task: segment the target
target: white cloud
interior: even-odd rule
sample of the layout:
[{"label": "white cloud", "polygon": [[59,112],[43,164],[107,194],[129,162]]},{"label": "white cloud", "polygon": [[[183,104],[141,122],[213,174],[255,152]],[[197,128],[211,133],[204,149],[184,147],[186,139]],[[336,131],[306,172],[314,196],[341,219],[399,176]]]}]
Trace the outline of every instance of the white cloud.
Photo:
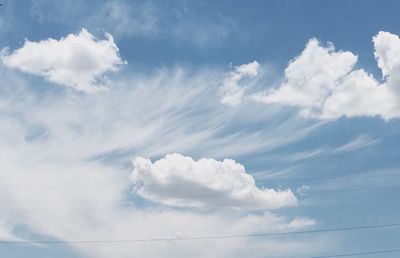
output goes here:
[{"label": "white cloud", "polygon": [[316,39],[311,39],[302,53],[289,64],[285,71],[285,82],[277,89],[271,89],[259,98],[264,102],[269,104],[276,103],[292,106],[296,106],[301,107],[301,111],[303,115],[307,116],[315,109],[321,108],[325,96],[334,89],[339,79],[350,71],[356,62],[357,57],[349,52],[335,52],[333,45],[329,43],[327,47],[322,47]]},{"label": "white cloud", "polygon": [[297,200],[290,190],[278,191],[271,189],[261,189],[257,188],[255,181],[251,175],[246,173],[243,166],[230,159],[226,159],[221,162],[213,159],[201,159],[196,161],[189,157],[178,154],[171,154],[162,159],[158,160],[153,163],[150,160],[139,157],[134,159],[133,162],[135,168],[131,176],[133,183],[138,185],[136,190],[139,195],[149,200],[172,206],[185,207],[216,208],[224,208],[228,207],[242,209],[252,209],[256,210],[267,209],[272,209],[295,205]]},{"label": "white cloud", "polygon": [[247,78],[255,78],[258,74],[260,65],[256,60],[247,64],[240,65],[235,67],[233,71],[225,78],[223,84],[220,89],[221,103],[233,106],[240,104],[244,95],[246,89],[246,85],[242,81],[242,79]]},{"label": "white cloud", "polygon": [[[52,91],[37,91],[27,79],[14,70],[0,66],[0,75],[2,82],[0,89],[0,179],[0,220],[5,226],[0,229],[3,238],[10,237],[10,232],[23,239],[36,240],[38,235],[42,239],[136,239],[181,236],[205,236],[292,230],[310,227],[315,222],[305,219],[287,218],[274,214],[252,214],[236,209],[207,210],[180,209],[147,203],[143,209],[142,202],[136,202],[138,196],[130,191],[133,187],[128,175],[132,168],[129,162],[132,156],[156,157],[175,152],[187,153],[193,156],[221,157],[243,155],[277,147],[299,139],[310,133],[309,122],[306,126],[300,121],[293,122],[292,117],[274,124],[265,135],[265,127],[247,131],[247,125],[264,122],[275,114],[273,111],[249,117],[259,105],[244,102],[241,108],[233,111],[221,105],[217,95],[218,83],[223,77],[222,71],[204,70],[194,73],[186,73],[183,69],[161,70],[148,74],[135,73],[114,79],[113,86],[107,94],[56,94]],[[132,253],[140,257],[178,257],[196,253],[198,257],[245,257],[267,252],[286,255],[311,252],[317,250],[314,237],[311,242],[289,237],[278,242],[270,239],[236,239],[222,242],[216,241],[193,241],[91,245],[71,244],[72,249],[89,257],[132,257]]]},{"label": "white cloud", "polygon": [[70,87],[78,91],[91,92],[106,90],[106,85],[107,78],[104,74],[117,70],[118,66],[124,63],[118,55],[119,50],[110,34],[106,34],[106,39],[102,40],[98,40],[86,30],[83,28],[79,34],[71,34],[59,40],[49,39],[37,42],[26,41],[21,48],[9,53],[7,49],[3,49],[1,53],[2,63],[9,67],[17,68],[25,72],[41,76],[50,82]]},{"label": "white cloud", "polygon": [[368,135],[362,134],[357,136],[353,139],[353,140],[332,150],[332,153],[338,153],[349,152],[363,148],[365,148],[375,144],[379,141],[375,139],[371,139]]},{"label": "white cloud", "polygon": [[400,40],[399,36],[386,32],[381,31],[377,35],[373,37],[373,41],[375,49],[375,56],[378,62],[378,65],[381,70],[384,77],[387,78],[388,88],[396,92],[400,95]]},{"label": "white cloud", "polygon": [[13,230],[11,226],[3,220],[0,217],[0,240],[7,241],[15,241],[22,240],[18,238],[14,236],[14,235],[12,232]]},{"label": "white cloud", "polygon": [[399,59],[396,54],[400,48],[400,41],[397,36],[389,33],[380,32],[374,39],[378,64],[388,81],[381,84],[375,80],[373,76],[361,69],[353,69],[358,57],[347,51],[336,51],[330,42],[327,47],[322,47],[316,39],[311,39],[302,53],[291,62],[285,71],[285,81],[278,88],[259,93],[254,96],[257,101],[269,104],[278,104],[292,106],[299,108],[300,114],[305,117],[311,117],[323,119],[335,119],[344,116],[350,117],[363,116],[379,116],[385,119],[400,117],[399,95],[395,94],[393,89],[398,87]]},{"label": "white cloud", "polygon": [[399,98],[389,90],[386,84],[379,84],[373,77],[362,70],[356,70],[341,79],[341,82],[326,98],[323,106],[316,115],[323,119],[335,119],[344,116],[350,117],[373,116],[380,116],[385,119],[395,118],[400,116]]},{"label": "white cloud", "polygon": [[[0,237],[4,240],[17,240],[16,237],[28,240],[36,240],[35,236],[40,235],[40,239],[77,240],[111,240],[165,238],[249,234],[262,232],[293,231],[314,226],[316,221],[305,218],[289,218],[269,213],[246,214],[237,211],[204,213],[191,210],[173,210],[165,208],[147,208],[135,207],[135,203],[130,200],[135,195],[128,195],[128,189],[132,187],[125,172],[119,169],[94,162],[66,162],[40,158],[26,145],[21,151],[17,148],[0,148],[1,182]],[[221,242],[213,240],[182,242],[167,241],[159,242],[119,244],[85,245],[71,243],[70,246],[77,252],[90,257],[116,257],[120,258],[131,257],[132,253],[140,257],[176,257],[195,252],[198,257],[241,257],[245,254],[253,256],[262,251],[285,255],[302,253],[306,254],[319,249],[313,241],[300,242],[293,238],[288,237],[278,243],[269,239],[235,239]],[[13,228],[16,236],[10,234]],[[29,154],[22,159],[23,154]],[[26,229],[20,232],[18,228]]]},{"label": "white cloud", "polygon": [[[28,148],[24,148],[24,152],[31,154],[23,159],[16,149],[6,149],[0,148],[1,180],[0,238],[4,240],[19,240],[15,237],[36,241],[39,234],[40,239],[77,240],[110,240],[168,238],[246,234],[269,232],[294,231],[307,228],[317,224],[314,220],[296,217],[292,219],[270,213],[247,214],[236,211],[209,212],[205,213],[192,210],[177,210],[165,208],[152,208],[135,207],[135,203],[130,200],[135,195],[128,195],[128,189],[132,187],[125,172],[113,167],[91,162],[73,162],[49,161],[45,159],[38,159],[34,152],[30,153]],[[120,244],[83,245],[71,243],[70,246],[79,253],[91,257],[105,258],[114,257],[122,258],[132,257],[132,253],[139,257],[171,257],[184,256],[190,253],[196,253],[198,257],[243,257],[245,253],[251,257],[262,251],[275,253],[283,256],[296,253],[308,253],[319,249],[313,241],[300,242],[290,236],[277,242],[269,239],[240,238],[222,242],[213,240],[180,242],[168,241]],[[13,227],[15,236],[11,235]],[[22,232],[17,229],[26,228]]]}]

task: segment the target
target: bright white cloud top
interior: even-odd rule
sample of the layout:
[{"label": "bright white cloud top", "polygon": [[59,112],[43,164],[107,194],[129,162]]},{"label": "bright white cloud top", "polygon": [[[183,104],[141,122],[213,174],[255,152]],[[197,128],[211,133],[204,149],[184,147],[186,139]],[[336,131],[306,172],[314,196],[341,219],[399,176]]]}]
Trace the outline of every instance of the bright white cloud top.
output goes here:
[{"label": "bright white cloud top", "polygon": [[376,58],[386,80],[381,84],[363,69],[354,69],[358,57],[349,51],[336,51],[332,43],[328,43],[327,47],[322,46],[316,39],[311,39],[302,53],[291,62],[285,71],[285,81],[278,88],[270,89],[255,96],[255,100],[268,104],[277,104],[298,107],[302,116],[325,119],[334,119],[342,117],[379,116],[385,119],[400,117],[400,95],[395,93],[399,91],[400,65],[400,41],[398,36],[385,32],[380,32],[373,38]]},{"label": "bright white cloud top", "polygon": [[378,66],[382,71],[384,78],[387,78],[388,87],[392,90],[396,92],[400,95],[400,39],[398,35],[395,35],[388,32],[384,32],[380,31],[377,35],[373,37],[373,41],[375,49],[375,56],[378,62]]},{"label": "bright white cloud top", "polygon": [[21,48],[9,53],[7,49],[3,49],[1,53],[2,63],[9,67],[16,68],[28,73],[44,77],[47,81],[72,88],[78,91],[88,92],[89,93],[106,90],[106,85],[107,80],[106,73],[116,71],[120,65],[126,63],[120,58],[118,48],[114,42],[113,37],[109,34],[105,35],[106,39],[102,40],[97,39],[85,29],[82,29],[79,34],[71,34],[59,40],[49,39],[37,42],[32,42],[27,40]]},{"label": "bright white cloud top", "polygon": [[171,154],[153,163],[148,159],[139,157],[134,159],[133,162],[135,168],[131,176],[133,183],[138,184],[137,193],[146,199],[168,205],[182,207],[217,208],[222,208],[226,207],[253,210],[274,209],[283,207],[296,205],[297,199],[290,190],[278,191],[270,189],[261,189],[257,188],[255,181],[251,175],[246,172],[243,166],[230,159],[226,159],[221,162],[214,159],[201,159],[196,161],[189,157],[178,154]]},{"label": "bright white cloud top", "polygon": [[231,106],[235,106],[241,103],[243,97],[246,89],[246,85],[242,81],[246,78],[253,78],[257,76],[259,72],[260,64],[256,61],[254,61],[249,63],[238,66],[225,78],[223,84],[220,89],[221,101],[222,104],[226,104]]},{"label": "bright white cloud top", "polygon": [[[233,157],[243,160],[243,165],[252,162],[253,155],[265,165],[269,160],[290,159],[290,151],[268,156],[270,151],[303,140],[321,124],[319,119],[331,120],[343,117],[378,116],[387,120],[400,117],[400,40],[398,36],[382,31],[373,38],[376,59],[384,77],[379,81],[362,69],[355,68],[358,56],[348,51],[336,51],[332,43],[323,47],[317,39],[311,39],[302,53],[290,62],[285,71],[283,82],[274,89],[267,89],[262,77],[261,64],[256,61],[234,67],[230,73],[208,67],[192,73],[181,67],[158,69],[149,73],[138,71],[116,78],[106,94],[73,94],[77,91],[91,93],[107,89],[107,74],[117,70],[124,62],[111,35],[106,34],[104,39],[98,39],[83,28],[79,34],[70,34],[60,40],[48,39],[36,42],[26,41],[22,47],[12,52],[2,49],[0,72],[3,82],[0,88],[0,185],[3,205],[0,211],[0,239],[9,241],[19,239],[34,240],[37,235],[40,239],[79,240],[104,240],[190,237],[297,230],[315,225],[316,220],[299,217],[292,218],[266,212],[267,210],[296,206],[299,201],[289,188],[277,190],[258,187],[252,175],[246,171],[244,166],[232,159],[218,160],[222,157]],[[131,257],[133,253],[140,257],[174,257],[196,253],[200,257],[255,257],[261,253],[282,253],[287,256],[318,249],[317,241],[299,241],[287,238],[276,241],[263,238],[259,240],[233,239],[218,245],[213,240],[188,243],[184,241],[154,243],[137,248],[134,244],[116,246],[71,244],[74,250],[89,257]],[[297,162],[325,153],[331,155],[350,152],[378,142],[366,133],[330,151],[324,146],[310,152],[300,152],[291,159]],[[58,93],[36,90],[29,76],[25,77],[9,68],[16,68],[24,72],[40,76],[50,82],[68,87],[75,91]],[[291,114],[281,117],[280,106],[290,106],[300,110],[301,117]],[[262,174],[266,177],[280,175],[281,171],[265,170]],[[146,200],[146,206],[137,205],[138,195]],[[300,193],[308,189],[306,184],[299,187]],[[195,160],[190,156],[211,157]],[[263,84],[256,88],[250,88],[257,83]],[[134,156],[132,168],[128,162]],[[263,86],[263,91],[252,95]],[[316,118],[317,122],[303,118]],[[273,108],[272,104],[279,106],[279,110]],[[163,157],[153,162],[153,157]]]}]

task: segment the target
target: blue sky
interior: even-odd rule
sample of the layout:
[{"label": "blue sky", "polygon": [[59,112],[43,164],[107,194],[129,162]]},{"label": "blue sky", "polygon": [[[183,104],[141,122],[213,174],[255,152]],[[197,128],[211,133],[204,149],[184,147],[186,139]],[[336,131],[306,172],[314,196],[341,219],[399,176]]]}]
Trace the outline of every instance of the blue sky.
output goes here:
[{"label": "blue sky", "polygon": [[[399,1],[217,1],[84,1],[38,1],[4,1],[0,11],[0,118],[0,255],[6,257],[188,257],[310,257],[399,249],[399,227],[391,227],[267,237],[174,241],[183,238],[322,230],[326,229],[399,223],[400,163],[400,23],[397,12],[400,7]],[[114,241],[138,239],[149,242],[83,244],[78,241]],[[370,257],[397,257],[382,253]],[[45,244],[46,241],[59,241],[63,244]],[[161,237],[170,241],[151,241]]]}]

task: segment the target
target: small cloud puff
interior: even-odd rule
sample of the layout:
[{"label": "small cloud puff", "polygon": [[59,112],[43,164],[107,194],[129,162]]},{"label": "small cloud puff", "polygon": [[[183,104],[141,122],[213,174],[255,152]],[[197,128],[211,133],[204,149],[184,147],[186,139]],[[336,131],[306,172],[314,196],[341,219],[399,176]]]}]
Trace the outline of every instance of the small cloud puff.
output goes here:
[{"label": "small cloud puff", "polygon": [[189,157],[178,154],[170,154],[159,160],[154,162],[148,159],[138,157],[133,160],[134,170],[131,175],[131,180],[135,184],[136,192],[141,196],[149,200],[171,206],[182,207],[211,208],[232,208],[248,210],[253,210],[274,209],[283,207],[296,205],[297,199],[290,190],[278,191],[271,189],[261,189],[257,188],[255,181],[251,175],[246,173],[244,167],[240,164],[230,159],[225,159],[223,162],[212,159],[201,159],[197,161]]},{"label": "small cloud puff", "polygon": [[22,71],[44,77],[47,81],[72,88],[76,90],[90,93],[107,90],[105,83],[107,80],[105,73],[112,71],[116,71],[119,65],[126,63],[119,57],[119,50],[110,34],[105,35],[106,39],[102,40],[97,39],[84,28],[79,34],[71,34],[59,40],[49,39],[37,42],[32,42],[27,40],[21,48],[9,53],[7,48],[1,51],[1,59],[4,65],[13,68],[17,68]]},{"label": "small cloud puff", "polygon": [[233,71],[225,78],[222,86],[221,87],[219,92],[221,97],[221,103],[233,106],[240,104],[244,95],[246,86],[241,82],[243,78],[253,78],[257,76],[259,72],[260,65],[256,60],[247,64],[245,64],[235,67],[234,71]]}]

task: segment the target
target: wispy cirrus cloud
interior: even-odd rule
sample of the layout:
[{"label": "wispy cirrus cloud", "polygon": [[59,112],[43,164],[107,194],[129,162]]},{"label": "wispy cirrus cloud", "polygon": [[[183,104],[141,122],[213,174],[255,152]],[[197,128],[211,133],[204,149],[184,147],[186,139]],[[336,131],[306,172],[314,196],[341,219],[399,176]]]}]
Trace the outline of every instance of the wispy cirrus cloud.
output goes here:
[{"label": "wispy cirrus cloud", "polygon": [[32,19],[41,24],[53,23],[67,25],[72,28],[78,28],[83,26],[93,32],[106,31],[110,33],[119,39],[143,39],[148,42],[149,41],[166,40],[181,44],[186,44],[192,47],[203,49],[219,45],[237,32],[237,24],[231,19],[220,14],[213,13],[212,6],[205,4],[201,4],[184,1],[177,1],[172,4],[143,0],[134,0],[130,1],[122,0],[103,1],[101,4],[96,1],[84,1],[69,0],[58,3],[54,3],[54,1],[44,0],[37,0],[29,3],[30,15]]},{"label": "wispy cirrus cloud", "polygon": [[[395,179],[397,123],[364,118],[374,116],[387,120],[399,117],[398,73],[399,37],[383,31],[374,36],[375,55],[383,75],[380,81],[359,67],[357,55],[349,51],[337,51],[331,43],[325,45],[313,37],[301,53],[289,63],[282,78],[270,71],[276,69],[263,58],[274,57],[279,66],[288,64],[280,58],[298,43],[303,32],[292,28],[307,28],[307,32],[326,33],[320,26],[303,26],[303,15],[296,15],[296,21],[280,19],[279,5],[263,3],[236,8],[236,4],[229,2],[214,4],[181,0],[167,3],[143,0],[78,1],[27,0],[9,2],[0,19],[1,37],[12,50],[3,52],[0,75],[0,240],[14,240],[71,242],[61,248],[45,248],[63,256],[67,247],[74,251],[74,256],[106,258],[195,256],[200,257],[256,257],[264,255],[280,257],[311,256],[324,252],[362,248],[368,236],[355,237],[350,245],[336,233],[294,234],[211,239],[219,236],[298,231],[319,230],[318,221],[324,221],[325,228],[371,222],[375,217],[359,216],[380,203],[388,220],[397,200],[390,198],[385,202],[367,189],[381,183],[384,187],[399,186]],[[338,205],[328,207],[329,198],[317,191],[339,192],[354,187],[367,188],[359,207],[356,200],[345,193],[331,196]],[[1,245],[11,254],[40,249],[38,245]],[[263,60],[236,65],[230,71],[224,68],[227,63],[255,59]],[[370,168],[392,166],[392,172],[370,174]],[[110,80],[106,77],[120,68],[126,57],[132,62]],[[320,206],[309,207],[310,198],[321,200]],[[388,245],[383,237],[387,232],[374,232]],[[100,244],[78,242],[92,240],[104,241]],[[18,41],[26,34],[29,39],[19,45]],[[331,121],[343,117],[365,117],[361,119],[344,119]],[[352,161],[371,157],[366,163]],[[351,37],[337,38],[345,44]],[[334,38],[349,35],[333,33]],[[41,77],[25,76],[21,71]],[[45,256],[41,250],[35,256]],[[335,216],[338,209],[343,216]],[[309,214],[310,218],[296,215]],[[161,63],[167,67],[157,67]]]},{"label": "wispy cirrus cloud", "polygon": [[362,134],[357,136],[353,139],[353,140],[336,148],[331,151],[333,153],[338,153],[349,152],[363,148],[369,147],[379,142],[379,140],[370,138],[368,135]]},{"label": "wispy cirrus cloud", "polygon": [[[230,157],[252,153],[286,144],[297,140],[310,132],[309,124],[293,125],[288,120],[267,136],[262,133],[261,128],[249,131],[243,124],[263,122],[276,111],[267,111],[271,115],[247,117],[258,106],[253,103],[244,104],[241,109],[234,111],[219,102],[218,89],[226,73],[218,70],[204,70],[190,74],[182,68],[157,70],[149,74],[135,73],[118,77],[110,83],[110,91],[94,94],[82,94],[72,92],[37,91],[27,79],[12,69],[1,65],[1,72],[4,83],[1,88],[0,105],[1,128],[0,147],[1,178],[7,179],[0,182],[2,204],[0,215],[7,227],[3,230],[24,239],[33,239],[31,234],[46,238],[65,240],[78,238],[93,239],[100,238],[111,239],[213,235],[220,233],[236,233],[304,228],[314,225],[315,221],[304,218],[288,218],[263,212],[253,215],[244,210],[214,211],[207,214],[185,204],[185,210],[168,207],[162,203],[149,205],[149,209],[137,207],[134,200],[141,197],[129,191],[134,187],[128,176],[133,167],[129,163],[131,156],[142,156],[155,159],[168,153],[179,152],[196,157]],[[206,257],[217,252],[223,257],[233,257],[247,249],[248,241],[244,239],[231,244],[207,249],[215,242],[197,243],[187,245],[168,243],[156,248],[152,245],[140,248],[140,254],[147,256],[175,257],[177,252],[199,253]],[[71,245],[77,252],[96,257],[125,257],[137,249],[132,245],[110,249],[99,246]],[[301,249],[307,252],[307,244],[291,239],[281,245],[293,246],[284,252],[271,241],[251,242],[252,249],[289,253]],[[268,206],[258,199],[255,206],[262,209],[277,207],[274,203],[279,194],[272,192]],[[233,206],[242,206],[240,197],[232,197],[222,191],[219,196],[236,202]],[[197,182],[195,174],[190,173],[190,181]],[[233,193],[248,188],[233,187]],[[261,189],[250,187],[251,191],[260,193]],[[228,168],[225,172],[233,177],[233,172]],[[244,204],[252,198],[244,196]]]},{"label": "wispy cirrus cloud", "polygon": [[162,31],[160,17],[162,14],[153,2],[149,1],[137,1],[133,2],[119,1],[109,1],[102,4],[97,7],[97,12],[92,15],[89,14],[85,22],[84,22],[89,28],[96,29],[100,28],[110,32],[117,37],[145,37],[152,38],[158,36]]}]

